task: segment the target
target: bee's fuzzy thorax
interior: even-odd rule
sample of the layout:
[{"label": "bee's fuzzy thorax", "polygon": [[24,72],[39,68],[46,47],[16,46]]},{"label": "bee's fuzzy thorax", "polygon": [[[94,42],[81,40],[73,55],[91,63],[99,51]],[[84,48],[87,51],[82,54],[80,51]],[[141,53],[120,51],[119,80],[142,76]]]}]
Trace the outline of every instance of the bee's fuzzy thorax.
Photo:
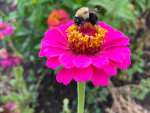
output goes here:
[{"label": "bee's fuzzy thorax", "polygon": [[[84,19],[89,18],[89,13],[88,15],[89,11],[88,13],[89,9],[90,8],[85,7],[81,7],[83,8],[78,9],[75,15],[75,17],[79,17]],[[87,14],[84,13],[87,12]]]},{"label": "bee's fuzzy thorax", "polygon": [[81,28],[84,24],[84,23],[89,22],[94,26],[94,25],[98,25],[98,16],[96,14],[97,10],[98,12],[97,8],[93,9],[90,9],[86,7],[81,7],[83,8],[78,9],[75,15],[75,18],[74,19],[75,25],[80,26],[81,24]]}]

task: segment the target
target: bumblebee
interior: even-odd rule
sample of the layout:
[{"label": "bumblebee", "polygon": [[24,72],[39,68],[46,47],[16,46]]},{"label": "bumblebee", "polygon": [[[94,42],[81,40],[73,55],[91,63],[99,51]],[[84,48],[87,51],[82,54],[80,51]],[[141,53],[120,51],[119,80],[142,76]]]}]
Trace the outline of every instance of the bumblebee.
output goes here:
[{"label": "bumblebee", "polygon": [[83,8],[78,9],[75,15],[74,21],[75,25],[80,26],[81,24],[81,28],[83,26],[85,22],[90,22],[94,27],[94,25],[98,25],[98,15],[97,17],[96,12],[99,10],[95,9],[90,9],[86,7],[81,7]]}]

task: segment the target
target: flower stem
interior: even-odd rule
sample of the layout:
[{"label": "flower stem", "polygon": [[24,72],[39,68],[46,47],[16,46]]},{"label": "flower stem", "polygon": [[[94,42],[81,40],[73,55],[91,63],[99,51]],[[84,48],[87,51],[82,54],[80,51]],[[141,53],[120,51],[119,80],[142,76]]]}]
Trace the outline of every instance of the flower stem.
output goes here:
[{"label": "flower stem", "polygon": [[84,82],[78,82],[77,85],[78,89],[77,93],[78,91],[78,113],[84,113],[84,109],[85,95],[85,87],[86,83]]},{"label": "flower stem", "polygon": [[11,37],[10,39],[9,35],[7,39],[10,46],[16,55],[21,57],[22,58],[23,58],[22,54],[19,53],[16,49],[12,42]]},{"label": "flower stem", "polygon": [[8,17],[5,15],[6,14],[1,11],[0,12],[0,15],[4,17]]},{"label": "flower stem", "polygon": [[38,80],[36,85],[35,86],[35,90],[38,90],[39,87],[41,82],[42,82],[43,79],[47,72],[47,70],[45,70],[42,74],[42,76],[41,74]]}]

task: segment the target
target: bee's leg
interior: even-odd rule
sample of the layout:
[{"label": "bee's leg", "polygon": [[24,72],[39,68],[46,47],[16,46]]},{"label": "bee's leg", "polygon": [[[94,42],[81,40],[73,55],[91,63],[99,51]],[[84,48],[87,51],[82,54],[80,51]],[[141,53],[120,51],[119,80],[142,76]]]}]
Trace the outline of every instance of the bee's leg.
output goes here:
[{"label": "bee's leg", "polygon": [[79,26],[77,26],[77,31],[79,28]]},{"label": "bee's leg", "polygon": [[84,22],[82,22],[81,25],[81,27],[84,27]]},{"label": "bee's leg", "polygon": [[98,21],[97,20],[96,25],[98,25]]},{"label": "bee's leg", "polygon": [[86,22],[86,27],[87,27],[89,20],[87,17],[84,21],[85,24]]},{"label": "bee's leg", "polygon": [[80,23],[77,23],[77,29],[79,30],[81,28]]},{"label": "bee's leg", "polygon": [[96,23],[97,28],[98,30],[98,20]]},{"label": "bee's leg", "polygon": [[88,22],[89,22],[89,19],[87,18],[83,21]]}]

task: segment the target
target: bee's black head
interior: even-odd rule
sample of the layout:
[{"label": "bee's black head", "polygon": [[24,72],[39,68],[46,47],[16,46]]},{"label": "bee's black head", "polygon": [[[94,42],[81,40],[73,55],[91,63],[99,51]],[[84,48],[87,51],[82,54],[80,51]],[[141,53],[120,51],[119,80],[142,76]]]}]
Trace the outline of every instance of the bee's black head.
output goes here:
[{"label": "bee's black head", "polygon": [[82,22],[84,20],[82,18],[76,17],[75,16],[74,21],[75,25],[79,26]]}]

